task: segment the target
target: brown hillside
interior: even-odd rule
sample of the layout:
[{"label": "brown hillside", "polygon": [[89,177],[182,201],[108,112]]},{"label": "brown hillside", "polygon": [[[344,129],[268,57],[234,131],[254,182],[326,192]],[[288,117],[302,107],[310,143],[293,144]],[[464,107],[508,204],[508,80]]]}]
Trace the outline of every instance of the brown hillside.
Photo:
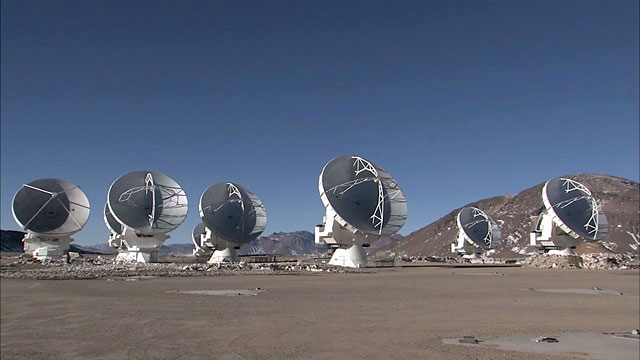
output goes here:
[{"label": "brown hillside", "polygon": [[[601,244],[614,253],[638,253],[640,237],[639,222],[640,184],[632,181],[612,176],[596,174],[579,174],[566,176],[582,183],[590,189],[597,200],[601,202],[609,224],[609,235]],[[464,206],[475,206],[487,212],[500,226],[502,233],[502,243],[493,256],[504,257],[523,256],[534,251],[528,244],[532,218],[538,215],[543,206],[540,193],[544,184],[542,183],[525,190],[514,196],[499,196],[474,202]],[[386,249],[405,251],[411,256],[451,256],[450,243],[455,240],[457,229],[455,217],[461,208],[458,208],[431,224],[387,246]],[[598,249],[599,247],[584,247],[584,249]]]}]

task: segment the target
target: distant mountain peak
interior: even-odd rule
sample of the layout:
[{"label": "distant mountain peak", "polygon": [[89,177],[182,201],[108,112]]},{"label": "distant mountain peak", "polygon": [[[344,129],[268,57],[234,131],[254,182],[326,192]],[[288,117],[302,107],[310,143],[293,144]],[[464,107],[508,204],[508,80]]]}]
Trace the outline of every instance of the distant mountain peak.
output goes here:
[{"label": "distant mountain peak", "polygon": [[324,247],[316,247],[314,241],[314,234],[305,230],[290,232],[275,232],[265,237],[261,237],[251,242],[244,245],[239,252],[241,254],[274,254],[287,255],[310,254],[323,254],[329,250]]}]

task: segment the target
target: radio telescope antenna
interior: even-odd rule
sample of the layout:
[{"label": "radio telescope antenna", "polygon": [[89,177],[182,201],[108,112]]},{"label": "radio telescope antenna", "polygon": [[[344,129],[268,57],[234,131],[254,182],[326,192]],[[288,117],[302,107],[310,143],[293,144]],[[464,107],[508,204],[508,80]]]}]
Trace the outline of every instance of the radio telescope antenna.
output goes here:
[{"label": "radio telescope antenna", "polygon": [[188,211],[188,202],[184,190],[171,178],[161,173],[150,171],[135,171],[123,175],[114,181],[108,192],[105,210],[105,222],[111,231],[109,242],[110,246],[120,249],[116,261],[154,262],[158,261],[158,250],[169,236],[166,234],[178,227],[186,218]]},{"label": "radio telescope antenna", "polygon": [[203,244],[202,237],[206,235],[206,228],[205,223],[201,222],[195,226],[192,232],[192,241],[194,245],[193,255],[197,257],[208,256],[210,257],[213,251],[213,245],[209,244]]},{"label": "radio telescope antenna", "polygon": [[365,267],[367,262],[363,247],[369,246],[378,239],[388,237],[400,230],[407,218],[406,198],[398,184],[390,174],[370,161],[358,156],[342,156],[329,161],[324,167],[319,177],[318,188],[325,210],[322,224],[315,227],[315,245],[322,245],[335,249],[329,264],[348,267]]},{"label": "radio telescope antenna", "polygon": [[554,178],[546,182],[542,190],[542,197],[544,208],[541,213],[533,223],[533,227],[530,236],[530,244],[536,247],[542,252],[553,254],[566,255],[573,254],[573,250],[581,241],[599,241],[606,237],[608,230],[607,220],[601,206],[592,195],[591,191],[584,185],[574,180],[566,178]]},{"label": "radio telescope antenna", "polygon": [[110,232],[110,235],[108,241],[109,246],[118,249],[122,246],[123,232],[124,226],[114,218],[110,211],[107,203],[105,203],[103,219],[106,225]]},{"label": "radio telescope antenna", "polygon": [[89,217],[90,211],[89,201],[80,188],[66,181],[57,179],[41,179],[22,185],[14,197],[12,204],[12,213],[15,221],[27,233],[23,239],[24,251],[31,254],[35,258],[42,260],[60,260],[69,250],[69,246],[72,241],[71,235],[83,229]]},{"label": "radio telescope antenna", "polygon": [[199,253],[209,253],[203,249],[213,251],[208,263],[234,262],[236,258],[236,250],[246,243],[256,239],[260,236],[266,227],[267,216],[263,204],[255,194],[240,185],[230,182],[222,182],[211,186],[204,191],[200,199],[199,212],[204,225],[204,233],[200,233],[199,240],[196,236],[197,226],[194,230],[194,242],[196,246],[196,253],[200,247]]},{"label": "radio telescope antenna", "polygon": [[456,242],[451,244],[451,251],[461,255],[465,258],[477,258],[483,251],[497,248],[501,240],[501,233],[497,223],[482,210],[475,207],[467,207],[460,210],[456,218],[457,220],[458,232]]}]

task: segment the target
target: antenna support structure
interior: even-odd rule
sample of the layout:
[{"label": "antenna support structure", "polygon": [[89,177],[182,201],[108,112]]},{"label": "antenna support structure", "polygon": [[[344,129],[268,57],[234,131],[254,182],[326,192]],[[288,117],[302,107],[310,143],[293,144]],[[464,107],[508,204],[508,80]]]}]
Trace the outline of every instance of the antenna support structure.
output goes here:
[{"label": "antenna support structure", "polygon": [[476,259],[481,257],[484,251],[489,251],[496,248],[500,244],[501,238],[501,232],[496,222],[483,211],[475,207],[462,208],[456,217],[458,230],[455,242],[451,243],[451,252],[459,255],[466,259]]},{"label": "antenna support structure", "polygon": [[325,211],[322,224],[317,225],[314,230],[314,242],[316,246],[324,246],[334,250],[328,264],[345,267],[360,268],[367,266],[367,257],[364,247],[368,247],[378,240],[389,237],[398,231],[406,221],[407,215],[406,199],[395,179],[388,173],[371,162],[359,156],[342,156],[334,159],[327,163],[319,176],[318,189]]},{"label": "antenna support structure", "polygon": [[258,238],[266,227],[267,216],[264,206],[260,200],[254,193],[239,185],[231,182],[221,182],[213,185],[206,189],[201,196],[199,206],[199,212],[202,222],[193,229],[192,240],[195,246],[194,255],[199,256],[210,256],[208,263],[212,264],[231,263],[237,260],[237,250],[243,245]]},{"label": "antenna support structure", "polygon": [[537,216],[533,220],[534,228],[530,234],[530,245],[536,247],[540,253],[547,253],[551,255],[565,255],[563,256],[573,255],[576,247],[582,240],[573,237],[554,222],[554,215],[545,209]]},{"label": "antenna support structure", "polygon": [[538,249],[539,253],[546,253],[554,255],[573,255],[576,247],[585,240],[600,240],[606,236],[608,227],[606,218],[601,207],[593,197],[589,189],[582,184],[574,180],[566,178],[555,178],[546,182],[542,190],[542,199],[545,207],[538,216],[533,219],[530,235],[530,245]]},{"label": "antenna support structure", "polygon": [[108,194],[104,220],[110,231],[108,245],[119,250],[115,261],[119,263],[128,262],[150,263],[159,261],[159,250],[165,241],[171,237],[167,233],[178,227],[185,220],[188,210],[188,204],[185,192],[174,180],[163,174],[151,171],[135,171],[121,176],[112,184]]},{"label": "antenna support structure", "polygon": [[112,247],[118,249],[118,254],[116,257],[116,263],[132,262],[151,263],[159,261],[159,250],[165,241],[171,237],[165,233],[161,233],[147,234],[139,232],[127,226],[123,226],[123,233],[119,234],[112,232],[109,237],[108,244]]},{"label": "antenna support structure", "polygon": [[194,255],[199,256],[209,256],[208,264],[234,263],[237,259],[237,253],[236,249],[240,249],[240,246],[227,240],[207,227],[206,226],[205,232],[199,235],[199,245],[194,250]]},{"label": "antenna support structure", "polygon": [[73,240],[70,235],[47,236],[43,234],[39,234],[29,231],[28,230],[23,239],[23,247],[25,254],[31,254],[32,257],[42,261],[57,261],[62,259],[69,252],[70,244]]},{"label": "antenna support structure", "polygon": [[369,246],[383,236],[360,232],[354,227],[347,224],[343,225],[338,219],[338,214],[330,207],[326,207],[326,213],[323,217],[323,224],[317,225],[314,232],[314,241],[316,246],[325,246],[333,251],[329,264],[331,265],[354,268],[362,268],[367,266],[367,257],[363,246]]},{"label": "antenna support structure", "polygon": [[41,261],[53,261],[62,260],[68,253],[72,240],[71,235],[83,229],[88,219],[90,212],[90,206],[87,198],[80,188],[66,181],[57,179],[40,179],[27,184],[23,184],[13,198],[12,207],[12,214],[15,220],[26,232],[22,240],[24,252]]}]

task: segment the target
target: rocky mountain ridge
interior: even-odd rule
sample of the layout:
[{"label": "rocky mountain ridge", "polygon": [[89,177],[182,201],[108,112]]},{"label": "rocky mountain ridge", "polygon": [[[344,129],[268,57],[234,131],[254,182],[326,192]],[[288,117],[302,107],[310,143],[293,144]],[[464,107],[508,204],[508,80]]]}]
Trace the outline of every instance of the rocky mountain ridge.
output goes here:
[{"label": "rocky mountain ridge", "polygon": [[[490,255],[496,257],[520,257],[534,254],[536,250],[529,245],[529,234],[533,220],[544,207],[541,197],[541,192],[544,182],[522,191],[516,195],[498,196],[473,202],[452,211],[438,220],[384,247],[385,250],[402,251],[411,256],[451,256],[450,245],[455,239],[457,232],[456,215],[463,207],[474,206],[483,210],[497,222],[502,231],[502,244]],[[640,201],[640,184],[626,179],[600,174],[577,174],[564,176],[582,183],[589,188],[593,195],[602,206],[608,221],[608,235],[600,245],[610,252],[622,254],[637,254],[640,247],[640,236],[638,212]],[[579,248],[590,245],[586,243]]]},{"label": "rocky mountain ridge", "polygon": [[240,249],[239,254],[273,254],[288,255],[311,254],[322,254],[328,252],[328,248],[315,246],[314,239],[314,234],[308,231],[303,230],[292,232],[277,232],[265,237],[264,236],[246,244]]},{"label": "rocky mountain ridge", "polygon": [[[287,233],[274,233],[268,236],[264,236],[246,244],[237,252],[241,255],[252,254],[292,255],[307,254],[325,254],[329,249],[322,247],[316,247],[314,243],[314,234],[308,231],[296,231]],[[1,230],[0,245],[1,252],[23,252],[23,248],[22,239],[25,233],[20,231],[9,231]],[[86,254],[115,254],[117,250],[110,247],[106,242],[93,245],[80,245],[72,243],[70,246],[70,251]],[[192,243],[172,243],[174,244],[164,244],[160,250],[160,256],[171,255],[176,256],[187,255],[191,255],[194,247]]]}]

